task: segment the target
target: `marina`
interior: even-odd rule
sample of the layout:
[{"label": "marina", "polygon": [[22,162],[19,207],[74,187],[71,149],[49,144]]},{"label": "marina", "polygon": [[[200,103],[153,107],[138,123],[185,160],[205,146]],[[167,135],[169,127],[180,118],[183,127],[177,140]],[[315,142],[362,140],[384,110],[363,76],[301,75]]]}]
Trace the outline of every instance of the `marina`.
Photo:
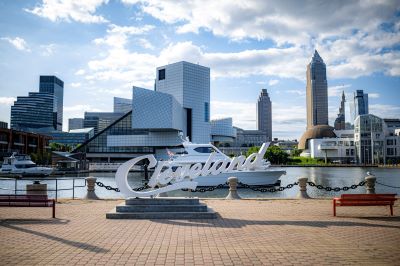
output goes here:
[{"label": "marina", "polygon": [[[299,177],[308,177],[308,180],[322,186],[339,187],[349,186],[362,182],[369,171],[376,176],[377,180],[376,190],[380,193],[395,193],[400,194],[400,169],[396,168],[358,167],[350,167],[346,168],[336,167],[281,167],[287,173],[280,178],[282,187],[296,182]],[[115,173],[105,172],[97,172],[78,175],[60,177],[55,181],[56,178],[40,178],[18,179],[16,183],[14,179],[0,178],[0,188],[3,194],[10,194],[15,193],[15,185],[17,182],[17,194],[25,193],[26,185],[33,183],[33,180],[40,180],[41,183],[46,183],[49,190],[53,190],[58,189],[57,198],[72,198],[73,194],[72,187],[73,185],[82,187],[75,187],[74,193],[74,197],[79,198],[83,198],[86,193],[85,178],[89,176],[96,177],[98,181],[112,187],[116,187],[115,180]],[[254,191],[250,189],[240,188],[238,193],[244,198],[295,198],[298,192],[298,188],[294,188],[272,193],[269,192],[265,193]],[[228,193],[228,187],[221,189],[217,189],[203,193],[197,192],[178,191],[168,192],[168,196],[200,197],[201,198],[225,198]],[[331,198],[343,192],[339,192],[320,190],[313,187],[308,189],[308,194],[314,198]],[[145,181],[143,172],[130,172],[128,176],[128,182],[134,188],[143,186]],[[123,194],[96,186],[96,194],[103,199],[112,199],[123,198]],[[355,189],[347,191],[346,193],[365,193],[365,187],[359,187]],[[48,191],[49,197],[55,197],[55,191]],[[380,185],[380,183],[398,188],[396,188]]]}]

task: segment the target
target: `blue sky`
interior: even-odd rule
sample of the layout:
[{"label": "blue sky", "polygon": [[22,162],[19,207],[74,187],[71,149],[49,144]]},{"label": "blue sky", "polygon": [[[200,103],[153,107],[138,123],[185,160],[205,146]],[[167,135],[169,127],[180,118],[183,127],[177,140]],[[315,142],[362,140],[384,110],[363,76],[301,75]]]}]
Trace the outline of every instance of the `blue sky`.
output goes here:
[{"label": "blue sky", "polygon": [[39,75],[56,75],[64,81],[64,130],[67,130],[67,118],[82,117],[85,111],[112,111],[113,96],[131,98],[131,86],[137,86],[152,89],[156,67],[183,60],[211,67],[211,118],[233,117],[234,125],[247,129],[255,129],[256,109],[255,104],[261,89],[266,87],[273,103],[273,136],[286,139],[298,139],[306,128],[305,70],[316,48],[327,65],[330,124],[337,115],[342,89],[347,97],[347,112],[355,90],[362,89],[369,94],[370,112],[383,118],[400,118],[400,6],[398,1],[265,1],[261,0],[245,1],[204,1],[134,0],[6,1],[0,2],[0,109],[0,121],[10,122],[10,107],[17,96],[27,95],[29,91],[37,91]]}]

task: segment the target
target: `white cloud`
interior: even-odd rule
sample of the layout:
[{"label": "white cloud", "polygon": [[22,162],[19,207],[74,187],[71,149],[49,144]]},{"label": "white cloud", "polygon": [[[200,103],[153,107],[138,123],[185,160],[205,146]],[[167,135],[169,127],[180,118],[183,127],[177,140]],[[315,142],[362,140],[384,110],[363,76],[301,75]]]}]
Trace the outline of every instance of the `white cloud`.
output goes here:
[{"label": "white cloud", "polygon": [[273,80],[269,80],[268,84],[269,86],[273,86],[279,83],[279,80],[275,79],[271,79]]},{"label": "white cloud", "polygon": [[6,105],[10,106],[14,104],[14,101],[16,101],[16,98],[12,97],[0,97],[0,104],[5,105]]},{"label": "white cloud", "polygon": [[140,1],[122,0],[126,4],[139,4],[143,12],[148,14],[166,23],[177,24],[177,32],[181,33],[190,32],[198,33],[200,28],[210,31],[215,35],[228,37],[235,40],[250,38],[257,39],[270,39],[279,44],[287,43],[308,45],[311,38],[327,38],[350,33],[355,29],[361,29],[368,30],[375,27],[383,20],[396,20],[393,15],[399,8],[397,1],[363,1],[338,2],[334,1],[317,3],[313,1],[296,1],[288,4],[279,0],[252,0],[232,3],[228,0],[215,1],[211,0],[199,1],[187,1],[179,2],[172,0],[144,0]]},{"label": "white cloud", "polygon": [[155,48],[148,40],[144,38],[141,38],[137,40],[139,45],[144,48],[147,49],[154,50]]},{"label": "white cloud", "polygon": [[76,88],[81,87],[81,83],[77,82],[75,83],[70,83],[70,86]]},{"label": "white cloud", "polygon": [[381,104],[370,104],[369,107],[369,113],[372,114],[373,114],[381,118],[399,118],[400,116],[400,106],[389,105]]},{"label": "white cloud", "polygon": [[18,37],[14,38],[4,37],[0,39],[8,42],[13,45],[16,49],[23,51],[29,52],[31,51],[26,42],[23,38]]},{"label": "white cloud", "polygon": [[338,97],[342,95],[342,92],[351,87],[351,85],[349,84],[342,84],[344,85],[333,86],[329,86],[328,89],[328,96],[331,97]]},{"label": "white cloud", "polygon": [[150,25],[145,25],[140,27],[128,26],[119,26],[114,24],[110,24],[112,25],[109,25],[109,29],[107,31],[107,35],[103,38],[99,38],[94,40],[94,43],[98,45],[103,44],[107,45],[114,48],[123,48],[126,44],[128,40],[129,36],[136,35],[140,35],[144,34],[148,32],[154,28],[154,26]]},{"label": "white cloud", "polygon": [[371,98],[376,99],[380,97],[380,94],[378,93],[368,93],[368,97]]},{"label": "white cloud", "polygon": [[24,9],[25,11],[53,21],[75,21],[85,23],[104,23],[108,21],[104,17],[97,15],[93,15],[98,7],[105,3],[108,3],[108,0],[44,0],[41,4],[37,6],[32,9]]},{"label": "white cloud", "polygon": [[41,55],[45,56],[49,56],[53,55],[55,50],[56,46],[55,44],[49,44],[47,45],[42,45],[40,46],[42,50]]},{"label": "white cloud", "polygon": [[232,117],[233,121],[233,125],[245,129],[256,129],[256,103],[237,102],[219,101],[211,101],[211,111],[212,119],[216,119],[228,117]]},{"label": "white cloud", "polygon": [[296,94],[299,96],[305,96],[306,94],[306,89],[302,90],[288,90],[286,91],[287,93]]},{"label": "white cloud", "polygon": [[76,71],[75,74],[76,75],[80,76],[85,74],[87,72],[83,69],[80,69]]}]

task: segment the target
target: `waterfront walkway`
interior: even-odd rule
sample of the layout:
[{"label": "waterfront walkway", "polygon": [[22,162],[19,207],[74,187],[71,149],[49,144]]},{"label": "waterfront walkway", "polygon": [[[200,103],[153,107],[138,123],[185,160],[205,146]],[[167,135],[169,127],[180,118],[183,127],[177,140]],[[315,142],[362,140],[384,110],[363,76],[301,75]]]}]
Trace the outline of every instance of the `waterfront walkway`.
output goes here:
[{"label": "waterfront walkway", "polygon": [[57,219],[51,219],[51,208],[0,208],[0,265],[84,265],[88,264],[109,265],[229,265],[333,265],[344,264],[367,265],[399,265],[400,257],[400,206],[397,200],[394,210],[395,216],[389,217],[389,207],[341,207],[337,209],[338,217],[332,217],[332,200],[243,200],[239,201],[207,200],[205,202],[220,214],[220,218],[212,220],[107,220],[104,215],[122,201],[113,200],[99,201],[69,200],[57,205],[56,213]]}]

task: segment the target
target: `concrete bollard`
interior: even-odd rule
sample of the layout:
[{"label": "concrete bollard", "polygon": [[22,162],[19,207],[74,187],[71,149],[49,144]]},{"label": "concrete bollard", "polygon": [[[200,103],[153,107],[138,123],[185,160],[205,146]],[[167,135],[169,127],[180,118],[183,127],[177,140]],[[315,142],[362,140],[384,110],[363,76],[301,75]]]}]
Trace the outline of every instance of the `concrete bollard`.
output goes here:
[{"label": "concrete bollard", "polygon": [[26,194],[31,195],[47,195],[47,184],[40,184],[40,181],[34,181],[34,183],[32,184],[27,184],[26,187]]},{"label": "concrete bollard", "polygon": [[97,178],[93,177],[88,177],[86,178],[87,186],[87,195],[86,193],[85,199],[99,200],[97,199],[99,199],[95,192],[95,187]]},{"label": "concrete bollard", "polygon": [[297,197],[297,198],[304,199],[310,199],[309,195],[307,193],[307,186],[308,178],[306,177],[300,177],[299,179],[298,177],[298,181],[299,191]]},{"label": "concrete bollard", "polygon": [[229,188],[229,193],[226,198],[226,199],[233,200],[241,199],[241,198],[238,194],[237,190],[238,178],[236,177],[230,177],[228,178]]},{"label": "concrete bollard", "polygon": [[375,194],[375,187],[376,177],[374,175],[369,172],[367,172],[367,176],[365,178],[365,182],[366,190],[367,194]]}]

